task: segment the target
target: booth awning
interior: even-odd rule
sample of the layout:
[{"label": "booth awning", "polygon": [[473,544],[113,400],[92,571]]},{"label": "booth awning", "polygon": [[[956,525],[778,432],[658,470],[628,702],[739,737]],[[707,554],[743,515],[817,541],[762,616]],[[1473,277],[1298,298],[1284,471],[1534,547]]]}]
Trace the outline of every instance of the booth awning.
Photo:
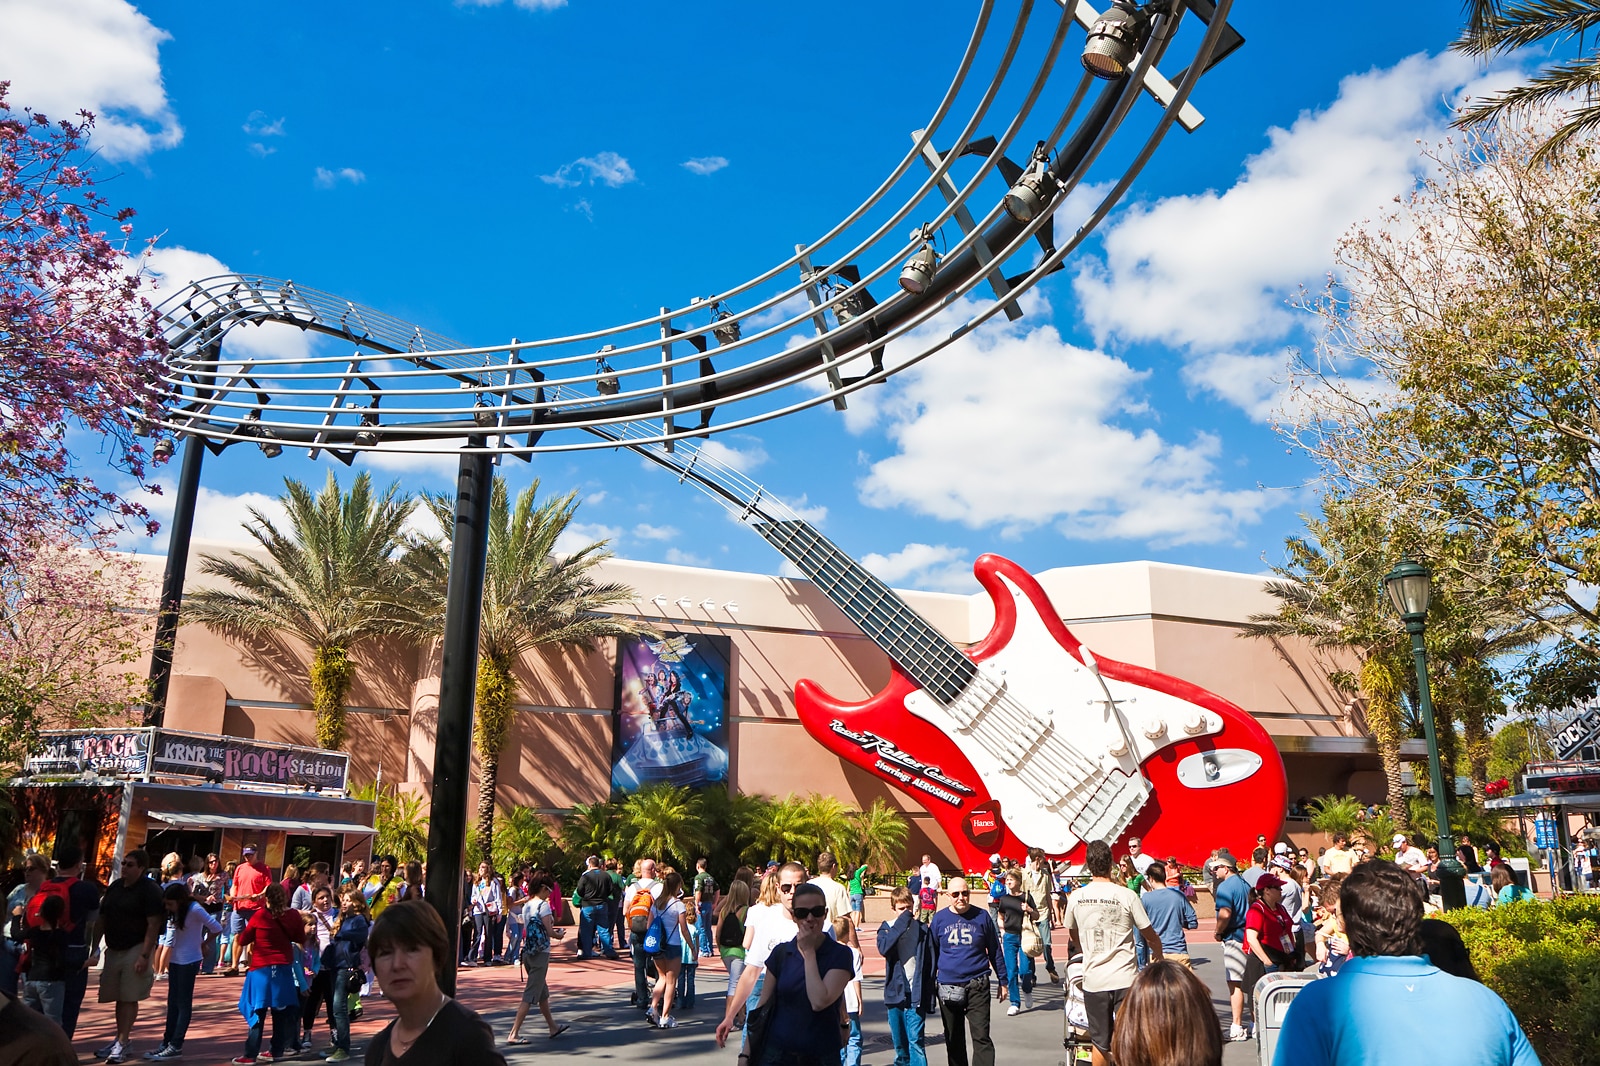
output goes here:
[{"label": "booth awning", "polygon": [[239,829],[263,831],[274,831],[306,835],[370,834],[376,830],[372,827],[350,822],[334,822],[213,814],[169,812],[152,812],[147,816],[175,827],[188,828]]}]

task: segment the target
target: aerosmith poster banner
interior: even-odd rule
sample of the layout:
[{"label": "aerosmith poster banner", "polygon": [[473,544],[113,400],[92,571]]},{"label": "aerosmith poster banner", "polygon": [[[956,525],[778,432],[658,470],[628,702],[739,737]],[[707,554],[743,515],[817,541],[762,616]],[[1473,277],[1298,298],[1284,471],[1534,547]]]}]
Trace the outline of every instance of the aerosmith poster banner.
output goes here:
[{"label": "aerosmith poster banner", "polygon": [[692,787],[726,782],[728,773],[727,687],[732,639],[719,635],[668,633],[659,640],[629,639],[619,640],[618,687],[614,731],[612,786],[615,791],[630,792],[648,784],[661,783]]}]

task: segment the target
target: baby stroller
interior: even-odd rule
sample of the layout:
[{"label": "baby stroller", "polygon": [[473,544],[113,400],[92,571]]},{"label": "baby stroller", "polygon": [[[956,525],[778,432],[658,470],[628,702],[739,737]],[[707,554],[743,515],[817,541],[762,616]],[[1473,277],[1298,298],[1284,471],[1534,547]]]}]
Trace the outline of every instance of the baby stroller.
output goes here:
[{"label": "baby stroller", "polygon": [[1064,1000],[1064,1036],[1063,1045],[1068,1054],[1066,1061],[1067,1066],[1092,1061],[1092,1044],[1087,1031],[1088,1022],[1083,987],[1084,964],[1081,953],[1071,955],[1067,965]]}]

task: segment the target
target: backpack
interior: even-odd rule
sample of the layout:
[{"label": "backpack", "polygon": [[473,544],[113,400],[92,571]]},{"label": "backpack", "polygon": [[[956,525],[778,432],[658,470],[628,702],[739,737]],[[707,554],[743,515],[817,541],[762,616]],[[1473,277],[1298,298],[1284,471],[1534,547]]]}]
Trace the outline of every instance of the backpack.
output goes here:
[{"label": "backpack", "polygon": [[541,915],[534,914],[530,908],[525,926],[524,940],[525,944],[524,952],[536,955],[550,951],[550,939],[549,934]]},{"label": "backpack", "polygon": [[644,936],[650,928],[653,903],[650,891],[646,888],[635,892],[628,904],[626,912],[629,922],[630,931],[635,935]]},{"label": "backpack", "polygon": [[43,925],[40,910],[45,899],[51,896],[57,896],[63,901],[63,915],[56,927],[71,933],[75,926],[71,917],[70,894],[71,880],[47,880],[30,899],[25,910],[25,922],[27,928],[39,928]]}]

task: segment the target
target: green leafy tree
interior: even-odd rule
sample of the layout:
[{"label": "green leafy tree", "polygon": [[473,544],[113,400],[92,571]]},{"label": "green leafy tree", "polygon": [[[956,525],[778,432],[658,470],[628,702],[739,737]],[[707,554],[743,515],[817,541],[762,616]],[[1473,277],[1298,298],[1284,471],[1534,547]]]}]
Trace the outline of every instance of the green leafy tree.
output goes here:
[{"label": "green leafy tree", "polygon": [[534,809],[518,806],[505,809],[495,824],[492,853],[494,868],[505,875],[526,865],[542,865],[555,844],[547,825]]},{"label": "green leafy tree", "polygon": [[[548,648],[591,652],[601,638],[654,633],[650,628],[604,611],[630,601],[633,591],[623,584],[596,580],[594,569],[612,555],[604,542],[593,542],[571,552],[557,553],[556,544],[572,523],[577,507],[576,491],[537,502],[538,481],[519,493],[513,506],[504,479],[495,478],[491,495],[475,701],[475,743],[481,760],[476,833],[480,852],[492,853],[500,763],[514,719],[518,693],[515,666],[525,654]],[[406,556],[420,603],[414,631],[420,634],[441,633],[448,588],[449,544],[443,537],[416,538]],[[424,499],[443,529],[453,528],[454,498],[429,495]]]},{"label": "green leafy tree", "polygon": [[1309,801],[1310,819],[1314,828],[1331,838],[1335,834],[1342,833],[1352,840],[1358,831],[1365,807],[1355,796],[1330,794],[1314,797]]},{"label": "green leafy tree", "polygon": [[1562,110],[1562,118],[1539,147],[1534,159],[1541,161],[1600,125],[1600,104],[1595,103],[1595,90],[1600,87],[1600,50],[1585,46],[1600,26],[1600,6],[1588,0],[1466,0],[1467,25],[1451,48],[1482,58],[1506,55],[1539,46],[1551,51],[1559,42],[1579,42],[1578,56],[1548,63],[1521,83],[1465,107],[1456,120],[1456,126],[1468,127],[1556,107]]},{"label": "green leafy tree", "polygon": [[573,855],[621,855],[624,849],[623,813],[620,801],[604,801],[594,804],[576,804],[564,820],[558,834],[563,848]]},{"label": "green leafy tree", "polygon": [[402,865],[411,861],[424,861],[426,856],[429,818],[425,813],[425,800],[413,792],[402,792],[395,786],[380,786],[374,781],[353,791],[353,798],[375,802],[375,831],[372,848],[374,855],[394,855]]},{"label": "green leafy tree", "polygon": [[810,868],[815,868],[816,853],[826,850],[832,852],[837,859],[848,853],[854,839],[855,827],[852,808],[837,797],[816,793],[811,793],[798,803],[809,840],[808,857],[804,860]]},{"label": "green leafy tree", "polygon": [[811,823],[800,800],[791,795],[781,799],[767,799],[750,809],[743,826],[743,836],[747,843],[743,855],[752,862],[775,861],[811,861],[815,842]]},{"label": "green leafy tree", "polygon": [[1522,775],[1537,751],[1545,747],[1544,740],[1536,726],[1526,720],[1519,719],[1507,722],[1496,731],[1491,742],[1491,753],[1488,765],[1488,772],[1494,780],[1504,779],[1510,782],[1510,793],[1520,792],[1522,787]]},{"label": "green leafy tree", "polygon": [[905,859],[905,847],[909,832],[909,824],[903,813],[879,797],[867,808],[852,814],[852,842],[847,852],[851,857],[852,867],[864,864],[874,871],[883,872],[900,869]]},{"label": "green leafy tree", "polygon": [[622,803],[622,827],[626,844],[636,856],[648,856],[677,865],[683,871],[708,845],[703,803],[699,794],[685,787],[661,783],[648,785],[628,795]]},{"label": "green leafy tree", "polygon": [[330,471],[323,489],[315,494],[299,480],[287,479],[281,502],[289,517],[284,531],[254,507],[244,529],[264,550],[265,560],[238,551],[228,557],[202,556],[201,573],[225,580],[230,587],[206,587],[185,596],[184,608],[187,618],[231,635],[254,637],[286,633],[311,648],[310,682],[317,745],[330,749],[342,748],[345,737],[345,703],[357,666],[351,651],[364,640],[406,631],[411,617],[406,579],[398,563],[412,501],[393,484],[379,495],[366,472],[358,475],[346,493]]}]

